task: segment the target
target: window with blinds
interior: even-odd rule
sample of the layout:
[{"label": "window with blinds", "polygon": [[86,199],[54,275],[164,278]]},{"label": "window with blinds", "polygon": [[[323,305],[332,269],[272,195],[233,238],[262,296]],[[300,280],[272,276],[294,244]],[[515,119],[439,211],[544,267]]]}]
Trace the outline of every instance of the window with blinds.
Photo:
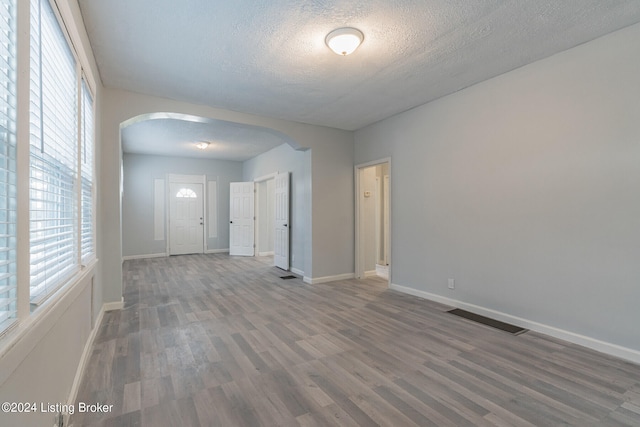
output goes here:
[{"label": "window with blinds", "polygon": [[77,189],[78,173],[78,80],[75,59],[55,14],[48,0],[31,0],[31,50],[30,117],[30,296],[32,304],[38,304],[79,270]]},{"label": "window with blinds", "polygon": [[95,255],[94,240],[93,195],[94,151],[93,101],[90,90],[83,78],[81,88],[82,92],[81,105],[82,113],[81,118],[82,122],[81,137],[81,216],[81,255],[83,262]]},{"label": "window with blinds", "polygon": [[16,268],[16,95],[16,5],[15,0],[0,0],[0,335],[4,332],[15,322],[17,311],[16,303],[17,291]]}]

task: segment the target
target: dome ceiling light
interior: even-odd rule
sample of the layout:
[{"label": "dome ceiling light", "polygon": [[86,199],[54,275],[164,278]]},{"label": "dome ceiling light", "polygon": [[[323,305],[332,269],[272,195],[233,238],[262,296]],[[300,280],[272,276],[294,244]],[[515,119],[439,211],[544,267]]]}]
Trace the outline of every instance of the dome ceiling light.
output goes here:
[{"label": "dome ceiling light", "polygon": [[350,54],[357,49],[364,39],[363,33],[357,29],[353,28],[339,28],[329,33],[326,37],[325,42],[329,48],[339,55],[345,56]]},{"label": "dome ceiling light", "polygon": [[209,142],[203,142],[205,141],[198,143],[197,142],[196,147],[201,150],[205,150],[210,144]]}]

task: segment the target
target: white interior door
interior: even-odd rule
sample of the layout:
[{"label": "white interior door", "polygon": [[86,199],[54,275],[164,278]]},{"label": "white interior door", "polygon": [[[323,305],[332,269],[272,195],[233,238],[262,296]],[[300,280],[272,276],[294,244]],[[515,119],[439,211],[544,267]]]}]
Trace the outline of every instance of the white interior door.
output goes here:
[{"label": "white interior door", "polygon": [[274,177],[268,180],[256,182],[255,214],[256,220],[255,224],[256,230],[255,253],[259,256],[274,256],[274,232],[275,228],[274,223],[275,208]]},{"label": "white interior door", "polygon": [[170,183],[169,242],[170,255],[204,253],[203,223],[203,185],[195,183]]},{"label": "white interior door", "polygon": [[230,255],[249,256],[254,256],[254,182],[232,182],[230,185]]},{"label": "white interior door", "polygon": [[275,224],[274,245],[274,265],[285,270],[289,270],[289,232],[290,228],[289,219],[289,172],[277,174],[275,178],[275,215],[274,219]]}]

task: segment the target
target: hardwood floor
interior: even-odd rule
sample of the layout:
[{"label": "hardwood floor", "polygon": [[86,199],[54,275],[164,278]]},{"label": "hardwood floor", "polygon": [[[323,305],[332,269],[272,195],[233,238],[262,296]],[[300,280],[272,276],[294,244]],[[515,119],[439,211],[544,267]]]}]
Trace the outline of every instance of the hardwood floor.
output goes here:
[{"label": "hardwood floor", "polygon": [[78,396],[78,402],[112,404],[113,411],[105,414],[75,413],[69,423],[74,426],[441,426],[566,426],[640,426],[640,366],[532,332],[516,336],[446,313],[448,307],[386,289],[386,281],[376,278],[309,285],[299,279],[281,280],[286,273],[268,265],[265,259],[212,254],[125,261],[125,309],[105,314]]}]

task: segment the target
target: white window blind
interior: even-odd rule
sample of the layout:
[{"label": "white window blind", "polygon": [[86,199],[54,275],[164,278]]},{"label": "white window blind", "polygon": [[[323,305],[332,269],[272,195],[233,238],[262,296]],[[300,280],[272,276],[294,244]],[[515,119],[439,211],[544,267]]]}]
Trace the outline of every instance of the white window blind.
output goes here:
[{"label": "white window blind", "polygon": [[81,256],[83,261],[87,260],[95,254],[94,235],[93,200],[94,146],[94,133],[93,100],[90,91],[84,79],[82,81],[82,92],[81,105],[82,113],[81,118],[82,122],[81,137],[81,230]]},{"label": "white window blind", "polygon": [[78,227],[76,187],[78,176],[78,106],[76,61],[50,4],[48,0],[31,0],[31,73],[30,118],[30,290],[31,302],[37,304],[63,284],[79,267],[77,237]]},{"label": "white window blind", "polygon": [[15,0],[0,0],[0,334],[7,330],[16,320],[16,297],[17,292],[16,269],[16,5]]}]

